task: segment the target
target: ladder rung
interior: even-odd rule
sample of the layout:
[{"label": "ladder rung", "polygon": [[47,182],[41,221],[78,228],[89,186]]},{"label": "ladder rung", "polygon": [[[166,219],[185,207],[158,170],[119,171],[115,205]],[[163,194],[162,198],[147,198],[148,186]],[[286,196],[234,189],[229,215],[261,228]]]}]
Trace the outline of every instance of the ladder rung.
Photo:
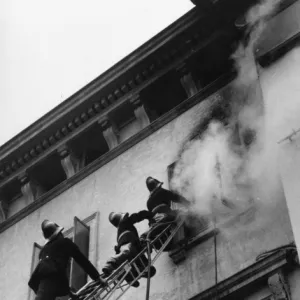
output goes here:
[{"label": "ladder rung", "polygon": [[144,270],[146,268],[146,264],[144,262],[142,258],[140,258],[140,261],[143,267]]},{"label": "ladder rung", "polygon": [[140,273],[140,271],[135,262],[134,261],[133,265],[135,269],[138,273],[139,275]]},{"label": "ladder rung", "polygon": [[[125,262],[120,266],[107,278],[108,284],[105,288],[98,285],[93,282],[87,284],[77,292],[77,295],[85,295],[84,291],[91,289],[93,290],[81,299],[86,300],[109,300],[114,293],[119,289],[119,291],[114,299],[117,300],[130,288],[132,284],[122,284],[125,279],[125,277],[129,274],[134,278],[133,282],[138,281],[148,268],[146,264],[143,259],[143,255],[148,254],[146,246],[134,259],[129,262]],[[156,252],[154,256],[151,260],[151,264],[154,264],[165,248],[171,241],[178,230],[182,225],[184,221],[182,219],[177,225],[171,224],[166,227],[162,225],[156,227],[153,229],[160,227],[164,228],[161,233],[153,238],[150,245]],[[133,275],[134,268],[137,271],[138,275],[136,276]],[[141,264],[143,269],[141,272],[137,264]]]},{"label": "ladder rung", "polygon": [[159,242],[159,247],[160,249],[163,245],[163,243],[161,239],[160,239],[156,242]]},{"label": "ladder rung", "polygon": [[164,237],[165,235],[167,239],[170,235],[170,232],[167,232],[167,230],[164,234]]}]

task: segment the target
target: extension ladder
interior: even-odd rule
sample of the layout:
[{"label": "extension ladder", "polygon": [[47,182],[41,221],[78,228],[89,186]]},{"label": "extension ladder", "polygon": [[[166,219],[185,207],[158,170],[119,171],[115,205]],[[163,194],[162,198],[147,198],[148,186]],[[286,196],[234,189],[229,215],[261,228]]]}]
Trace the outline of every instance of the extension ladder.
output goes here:
[{"label": "extension ladder", "polygon": [[[168,245],[185,221],[182,219],[177,222],[175,221],[168,224],[170,225],[159,224],[150,230],[149,234],[160,226],[166,226],[159,235],[149,242],[149,246],[155,251],[154,256],[150,258],[151,264],[146,265],[144,261],[141,257],[149,254],[149,248],[145,247],[131,262],[126,261],[107,278],[107,285],[103,287],[99,285],[99,283],[92,281],[83,286],[76,294],[80,300],[109,300],[114,295],[116,300],[120,299],[133,284],[140,279],[143,275],[147,274],[148,270],[155,262],[159,257],[163,251]],[[129,285],[125,280],[126,275],[130,275],[133,279]],[[144,266],[142,271],[138,266]]]}]

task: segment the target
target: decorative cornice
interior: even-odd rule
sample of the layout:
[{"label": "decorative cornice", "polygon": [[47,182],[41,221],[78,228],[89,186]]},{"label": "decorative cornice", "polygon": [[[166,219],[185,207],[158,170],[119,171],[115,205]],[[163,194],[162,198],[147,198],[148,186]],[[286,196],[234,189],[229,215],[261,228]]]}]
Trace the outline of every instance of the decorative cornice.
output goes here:
[{"label": "decorative cornice", "polygon": [[231,277],[225,280],[197,295],[188,300],[210,300],[221,299],[239,290],[248,285],[260,280],[265,279],[267,282],[267,277],[275,272],[280,269],[293,264],[295,252],[294,250],[281,250],[265,258],[260,260],[247,268],[237,273]]},{"label": "decorative cornice", "polygon": [[[196,26],[202,20],[196,9],[192,10],[179,19],[101,75],[26,129],[0,148],[0,161],[2,165],[0,168],[0,182],[7,182],[13,178],[16,172],[19,174],[19,170],[23,171],[51,152],[61,145],[61,141],[65,142],[79,133],[81,128],[86,128],[98,118],[102,115],[112,111],[128,100],[129,97],[138,92],[169,71],[176,66],[176,62],[181,56],[181,63],[185,56],[187,58],[196,52],[204,46],[201,42],[202,36],[198,28],[204,26]],[[50,129],[57,121],[67,117],[67,114],[89,100],[102,90],[104,95],[99,95],[99,100],[92,103],[76,116],[71,118],[60,128],[43,138],[40,137],[41,130]],[[19,150],[28,143],[32,143],[36,139],[38,142],[34,146],[20,154],[14,156],[15,151]],[[296,0],[284,0],[281,10],[295,1]],[[185,41],[182,35],[183,31],[185,34]],[[133,73],[133,67],[135,74],[127,75]],[[169,47],[167,52],[165,47]],[[143,61],[143,67],[140,65]],[[111,87],[113,82],[114,88]]]},{"label": "decorative cornice", "polygon": [[181,64],[185,60],[189,58],[195,53],[225,33],[216,31],[210,38],[201,42],[199,34],[194,34],[194,47],[188,46],[183,43],[177,46],[185,48],[183,52],[178,48],[164,58],[164,62],[158,59],[156,63],[150,65],[149,70],[152,66],[153,70],[158,70],[155,74],[148,72],[149,79],[143,76],[137,76],[139,80],[129,82],[123,89],[129,91],[118,99],[113,98],[113,96],[105,98],[95,103],[89,108],[64,126],[49,137],[45,138],[38,144],[18,158],[5,164],[0,170],[0,187],[6,184],[20,174],[47,156],[85,130],[93,124],[106,119],[108,114],[120,107],[145,88],[172,70],[176,69],[177,65]]},{"label": "decorative cornice", "polygon": [[[92,115],[96,112],[106,108],[111,104],[143,82],[153,74],[158,69],[162,68],[166,63],[172,59],[172,53],[162,58],[158,58],[132,76],[128,82],[119,82],[121,77],[125,75],[128,71],[137,66],[148,57],[191,27],[199,21],[199,16],[194,8],[192,10],[180,18],[172,24],[113,66],[87,85],[70,97],[5,144],[0,147],[0,161],[12,153],[17,149],[31,140],[36,137],[41,130],[49,127],[54,124],[95,94],[101,90],[108,87],[111,83],[119,84],[119,86],[107,92],[101,98],[99,102],[94,104],[85,112],[73,120],[66,124],[63,135],[73,130]],[[42,142],[42,149],[48,146],[49,138]],[[59,131],[55,139],[63,132]],[[15,162],[22,165],[22,161]],[[34,148],[33,152],[40,150]]]},{"label": "decorative cornice", "polygon": [[230,73],[219,78],[192,97],[186,100],[161,117],[154,121],[147,127],[142,130],[119,145],[79,171],[75,175],[61,183],[46,193],[40,196],[37,200],[15,214],[0,224],[0,233],[4,231],[18,222],[25,217],[65,191],[104,165],[132,147],[145,138],[183,113],[215,92],[219,90],[226,85],[232,80],[234,75]]}]

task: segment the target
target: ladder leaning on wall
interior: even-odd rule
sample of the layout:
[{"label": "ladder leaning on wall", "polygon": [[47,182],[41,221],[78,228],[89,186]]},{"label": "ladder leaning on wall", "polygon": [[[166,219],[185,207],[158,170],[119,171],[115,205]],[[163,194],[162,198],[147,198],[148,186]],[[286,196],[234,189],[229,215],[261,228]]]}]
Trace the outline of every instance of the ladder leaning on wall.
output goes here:
[{"label": "ladder leaning on wall", "polygon": [[[147,300],[149,299],[150,281],[150,267],[152,266],[172,240],[174,236],[182,226],[184,222],[184,219],[181,220],[163,224],[159,224],[149,231],[147,238],[147,246],[130,262],[126,261],[107,278],[107,285],[104,287],[93,281],[88,283],[79,290],[76,294],[79,300],[109,300],[113,295],[115,300],[119,299],[129,290],[131,286],[141,278],[148,274],[146,297]],[[149,236],[153,230],[157,229],[160,225],[164,227],[161,231],[154,239],[150,240]],[[128,284],[125,279],[128,275],[135,279]],[[145,264],[145,262],[142,258],[145,254],[148,259],[148,264]],[[154,252],[151,255],[153,248]]]}]

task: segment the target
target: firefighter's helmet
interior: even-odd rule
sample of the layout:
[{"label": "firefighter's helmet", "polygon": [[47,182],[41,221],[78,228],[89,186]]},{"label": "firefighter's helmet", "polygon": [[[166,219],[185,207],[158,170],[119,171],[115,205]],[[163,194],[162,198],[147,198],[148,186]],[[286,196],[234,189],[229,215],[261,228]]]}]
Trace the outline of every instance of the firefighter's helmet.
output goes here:
[{"label": "firefighter's helmet", "polygon": [[149,191],[152,192],[155,188],[160,187],[163,183],[154,178],[150,176],[146,179],[146,184]]},{"label": "firefighter's helmet", "polygon": [[126,214],[122,213],[111,212],[109,215],[109,219],[110,223],[116,227],[118,227],[120,222],[125,215]]},{"label": "firefighter's helmet", "polygon": [[42,231],[45,238],[45,239],[50,240],[54,239],[56,236],[64,230],[64,228],[51,221],[47,220],[44,220],[41,225]]}]

